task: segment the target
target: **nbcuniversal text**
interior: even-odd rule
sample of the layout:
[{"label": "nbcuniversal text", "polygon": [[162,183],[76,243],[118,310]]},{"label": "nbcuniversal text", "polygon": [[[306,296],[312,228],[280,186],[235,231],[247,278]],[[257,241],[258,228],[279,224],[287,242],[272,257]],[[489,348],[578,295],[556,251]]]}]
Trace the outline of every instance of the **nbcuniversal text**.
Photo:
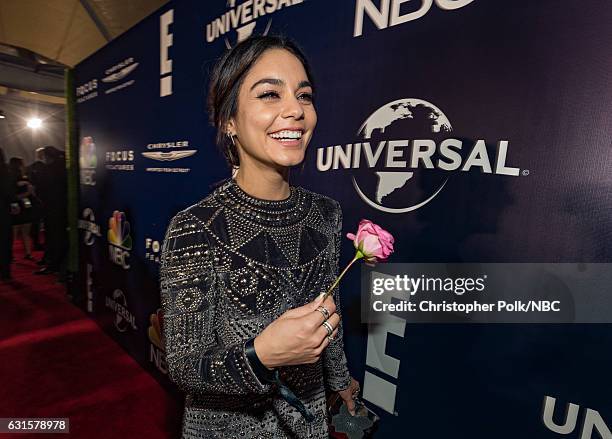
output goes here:
[{"label": "nbcuniversal text", "polygon": [[361,314],[363,323],[382,323],[397,318],[416,323],[604,323],[612,322],[612,300],[606,292],[607,286],[612,284],[612,264],[537,264],[485,264],[463,263],[410,264],[388,263],[370,267],[362,264],[361,283]]}]

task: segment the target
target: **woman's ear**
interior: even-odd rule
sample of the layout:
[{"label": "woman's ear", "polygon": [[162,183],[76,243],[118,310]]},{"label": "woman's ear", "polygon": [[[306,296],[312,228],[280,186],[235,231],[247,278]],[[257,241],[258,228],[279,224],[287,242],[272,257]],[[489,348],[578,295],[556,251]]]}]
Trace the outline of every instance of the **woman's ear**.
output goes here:
[{"label": "woman's ear", "polygon": [[230,133],[232,136],[236,134],[235,123],[233,119],[231,119],[227,122],[226,126],[225,133]]}]

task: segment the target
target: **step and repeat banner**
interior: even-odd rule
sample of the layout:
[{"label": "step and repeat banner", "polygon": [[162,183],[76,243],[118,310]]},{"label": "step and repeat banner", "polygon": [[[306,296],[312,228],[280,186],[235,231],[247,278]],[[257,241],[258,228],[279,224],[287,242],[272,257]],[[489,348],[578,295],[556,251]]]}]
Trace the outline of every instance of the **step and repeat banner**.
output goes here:
[{"label": "step and repeat banner", "polygon": [[[292,171],[291,182],[338,199],[344,211],[344,233],[355,231],[360,218],[368,218],[391,231],[397,239],[392,262],[408,264],[513,264],[519,274],[521,264],[563,264],[567,271],[612,262],[612,130],[609,113],[612,103],[611,71],[612,3],[604,0],[522,1],[494,0],[207,0],[172,1],[76,67],[77,122],[80,146],[80,284],[86,309],[113,338],[161,382],[168,383],[162,342],[158,276],[161,244],[171,216],[208,195],[213,184],[230,175],[217,149],[205,109],[209,71],[221,53],[252,34],[284,34],[298,41],[312,64],[317,95],[318,125],[308,150],[305,166]],[[575,318],[576,313],[564,313],[564,323],[507,323],[513,319],[440,322],[395,318],[371,320],[362,318],[361,275],[356,268],[342,282],[346,350],[352,374],[362,383],[364,402],[381,418],[374,437],[541,438],[611,438],[612,326]],[[341,264],[353,257],[352,242],[344,240]]]}]

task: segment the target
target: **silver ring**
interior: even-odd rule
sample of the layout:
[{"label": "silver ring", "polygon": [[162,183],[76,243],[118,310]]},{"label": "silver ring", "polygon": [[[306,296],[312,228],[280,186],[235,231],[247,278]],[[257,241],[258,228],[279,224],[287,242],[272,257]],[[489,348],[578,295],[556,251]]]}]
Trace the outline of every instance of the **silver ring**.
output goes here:
[{"label": "silver ring", "polygon": [[321,312],[323,314],[324,318],[324,320],[328,320],[330,316],[330,314],[328,310],[323,306],[319,306],[317,309],[317,311]]},{"label": "silver ring", "polygon": [[327,315],[324,311],[319,308],[317,308],[316,311],[320,312],[323,316],[324,317],[324,321],[328,319]]},{"label": "silver ring", "polygon": [[322,324],[326,329],[328,333],[328,336],[331,336],[333,332],[333,327],[329,323],[328,321],[324,321]]},{"label": "silver ring", "polygon": [[327,337],[329,341],[329,343],[333,342],[335,339],[335,337],[333,337],[330,335],[327,336]]}]

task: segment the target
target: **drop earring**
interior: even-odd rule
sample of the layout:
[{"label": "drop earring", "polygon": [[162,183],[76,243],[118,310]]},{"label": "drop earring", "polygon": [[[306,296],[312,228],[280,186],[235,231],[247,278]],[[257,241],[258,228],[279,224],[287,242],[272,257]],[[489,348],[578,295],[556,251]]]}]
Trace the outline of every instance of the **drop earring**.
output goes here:
[{"label": "drop earring", "polygon": [[[234,155],[233,150],[232,152],[231,146],[228,146],[228,153],[232,167],[232,178],[236,178],[235,177],[238,171],[239,167],[237,164],[238,161]],[[230,132],[228,130],[227,135],[230,139],[237,153],[237,151],[236,142],[235,144],[234,135]]]},{"label": "drop earring", "polygon": [[230,139],[234,147],[236,147],[235,141],[234,139],[234,135],[230,132],[228,130],[227,135]]}]

